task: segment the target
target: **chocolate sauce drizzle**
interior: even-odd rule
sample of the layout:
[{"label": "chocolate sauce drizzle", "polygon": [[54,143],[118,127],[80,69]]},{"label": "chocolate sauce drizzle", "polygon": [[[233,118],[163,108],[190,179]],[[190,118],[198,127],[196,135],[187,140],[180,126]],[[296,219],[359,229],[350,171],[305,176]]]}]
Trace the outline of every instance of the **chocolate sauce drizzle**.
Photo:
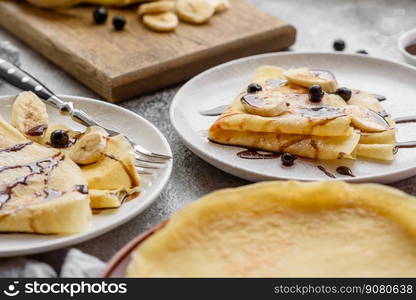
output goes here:
[{"label": "chocolate sauce drizzle", "polygon": [[16,144],[10,147],[5,147],[7,148],[0,149],[0,152],[6,152],[8,153],[13,152],[17,152],[21,150],[27,146],[33,144],[33,142],[28,142],[26,143]]},{"label": "chocolate sauce drizzle", "polygon": [[345,166],[339,166],[338,168],[337,166],[336,172],[339,174],[352,177],[354,177],[356,176],[352,173],[351,169]]},{"label": "chocolate sauce drizzle", "polygon": [[[16,181],[6,186],[4,190],[0,192],[0,210],[11,198],[14,190],[17,186],[22,185],[28,185],[28,181],[32,176],[41,174],[45,176],[44,181],[44,186],[45,186],[43,191],[47,199],[50,197],[51,191],[47,189],[50,174],[58,165],[65,157],[62,153],[58,153],[50,158],[46,158],[38,161],[22,165],[0,167],[0,173],[9,170],[13,169],[28,168],[30,173],[24,176],[17,178]],[[12,151],[18,151],[17,149]],[[19,148],[23,149],[24,147]]]},{"label": "chocolate sauce drizzle", "polygon": [[406,45],[405,49],[408,53],[412,55],[416,55],[416,44],[412,44],[407,46]]},{"label": "chocolate sauce drizzle", "polygon": [[42,124],[37,126],[36,126],[30,129],[26,132],[27,135],[32,136],[42,136],[45,131],[48,127],[48,125],[46,124]]},{"label": "chocolate sauce drizzle", "polygon": [[325,175],[331,178],[336,178],[336,176],[331,173],[324,168],[323,166],[319,165],[318,164],[317,168],[322,171]]}]

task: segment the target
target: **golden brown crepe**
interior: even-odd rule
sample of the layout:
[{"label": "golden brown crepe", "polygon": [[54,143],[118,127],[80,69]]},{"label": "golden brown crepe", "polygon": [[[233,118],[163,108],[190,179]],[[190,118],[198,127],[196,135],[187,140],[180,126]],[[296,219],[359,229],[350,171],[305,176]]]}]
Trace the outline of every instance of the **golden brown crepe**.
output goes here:
[{"label": "golden brown crepe", "polygon": [[333,181],[309,183],[277,181],[257,184],[214,192],[189,205],[171,218],[166,225],[141,243],[132,254],[132,260],[126,273],[130,277],[412,277],[416,276],[416,198],[392,188],[374,184],[355,185]]},{"label": "golden brown crepe", "polygon": [[[382,160],[393,160],[396,142],[394,121],[385,115],[383,108],[375,96],[365,92],[354,90],[350,100],[346,101],[336,94],[326,93],[319,103],[310,102],[305,86],[310,86],[310,80],[302,85],[296,84],[303,81],[292,80],[286,76],[287,72],[281,68],[270,66],[263,66],[256,70],[253,82],[261,84],[262,90],[251,94],[244,92],[239,95],[209,129],[208,136],[211,141],[229,145],[235,145],[271,151],[284,151],[304,157],[330,160],[342,157],[349,158],[363,157]],[[250,109],[243,102],[259,104],[276,105],[286,101],[287,107],[283,113],[273,116]],[[327,86],[332,90],[335,81]]]},{"label": "golden brown crepe", "polygon": [[104,158],[93,164],[86,165],[81,167],[83,174],[87,180],[90,189],[91,201],[91,207],[96,209],[103,208],[115,208],[119,207],[126,197],[138,193],[140,184],[139,177],[135,168],[135,159],[129,142],[121,135],[107,138],[107,145]]},{"label": "golden brown crepe", "polygon": [[13,127],[0,118],[0,232],[27,232],[48,234],[63,233],[74,233],[86,230],[89,226],[91,215],[87,184],[79,167],[62,152],[36,144],[27,139]]},{"label": "golden brown crepe", "polygon": [[[131,144],[121,135],[110,137],[106,131],[97,126],[91,126],[81,132],[73,130],[62,124],[50,124],[45,104],[33,92],[22,92],[16,98],[13,104],[11,113],[12,124],[17,130],[13,129],[13,134],[9,134],[8,140],[13,139],[20,139],[29,140],[50,149],[51,153],[57,151],[80,166],[83,178],[88,183],[87,194],[89,192],[91,208],[96,209],[117,208],[126,200],[138,195],[140,182],[135,165],[135,157]],[[65,145],[54,144],[52,134],[59,130],[58,136],[67,135]],[[3,140],[0,135],[0,146]]]},{"label": "golden brown crepe", "polygon": [[[89,127],[82,132],[76,131],[62,124],[49,124],[47,112],[45,104],[32,92],[22,92],[16,98],[12,110],[12,125],[20,131],[28,139],[48,147],[54,147],[51,136],[57,130],[63,131],[69,136],[69,143],[63,147],[57,148],[80,166],[84,177],[88,181],[91,208],[95,209],[118,208],[124,200],[138,194],[140,182],[135,166],[135,158],[132,147],[126,139],[121,135],[109,137],[107,132],[101,128],[96,126]],[[33,127],[38,128],[41,124],[43,130],[35,135],[27,134]]]}]

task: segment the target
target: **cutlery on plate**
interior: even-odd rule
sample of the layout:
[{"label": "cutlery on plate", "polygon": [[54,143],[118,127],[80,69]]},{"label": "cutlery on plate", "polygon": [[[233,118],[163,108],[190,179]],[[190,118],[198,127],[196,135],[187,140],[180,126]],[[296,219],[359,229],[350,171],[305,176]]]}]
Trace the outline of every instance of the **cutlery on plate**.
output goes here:
[{"label": "cutlery on plate", "polygon": [[[27,72],[15,65],[3,59],[0,59],[0,77],[1,79],[18,88],[25,91],[30,91],[34,93],[44,102],[48,105],[58,109],[61,114],[70,116],[74,121],[86,127],[93,126],[97,126],[102,128],[107,131],[110,136],[121,134],[120,132],[107,128],[96,121],[85,112],[79,109],[75,108],[73,103],[69,101],[65,101],[61,99],[44,85]],[[153,175],[153,173],[143,169],[159,169],[163,167],[162,164],[173,158],[168,155],[156,153],[140,146],[128,137],[129,136],[123,135],[133,147],[136,160],[136,168],[139,174],[148,175]]]}]

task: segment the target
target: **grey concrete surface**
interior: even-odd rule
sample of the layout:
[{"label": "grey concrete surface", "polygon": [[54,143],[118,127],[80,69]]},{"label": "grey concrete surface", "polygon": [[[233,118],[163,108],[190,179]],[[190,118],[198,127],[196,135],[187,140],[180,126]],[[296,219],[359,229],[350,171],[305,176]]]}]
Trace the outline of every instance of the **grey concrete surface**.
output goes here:
[{"label": "grey concrete surface", "polygon": [[[411,28],[416,12],[416,0],[349,0],[248,0],[258,7],[293,24],[298,30],[297,43],[292,47],[292,51],[332,51],[332,41],[337,38],[343,38],[347,44],[346,52],[354,52],[359,49],[364,49],[374,56],[402,61],[396,46],[397,38],[400,32]],[[174,131],[169,121],[168,113],[169,105],[179,86],[136,98],[120,104],[146,118],[158,127],[168,139],[173,150],[175,160],[172,176],[167,186],[157,201],[143,213],[131,221],[104,235],[76,246],[80,249],[104,260],[110,259],[113,254],[134,237],[165,219],[178,209],[207,193],[220,188],[240,186],[247,182],[219,170],[201,160],[187,149]],[[17,40],[0,29],[0,40],[9,40],[19,47],[22,53],[22,66],[31,72],[57,93],[101,98],[54,65]],[[35,256],[58,267],[63,250]],[[411,178],[393,185],[407,192],[416,194],[416,178]],[[0,89],[0,95],[12,94],[17,92],[13,87],[3,85]]]}]

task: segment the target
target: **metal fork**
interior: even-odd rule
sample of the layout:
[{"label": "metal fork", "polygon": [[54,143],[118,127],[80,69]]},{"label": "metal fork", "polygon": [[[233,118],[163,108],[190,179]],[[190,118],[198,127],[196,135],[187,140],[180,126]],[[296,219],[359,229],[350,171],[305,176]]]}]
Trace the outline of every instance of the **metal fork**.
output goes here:
[{"label": "metal fork", "polygon": [[[17,66],[3,59],[0,59],[0,79],[1,79],[18,88],[25,91],[31,91],[36,94],[39,98],[47,104],[59,110],[61,114],[70,116],[74,121],[87,127],[92,126],[98,126],[107,131],[110,136],[113,136],[121,134],[100,124],[83,111],[75,108],[73,103],[62,100],[45,86],[31,75]],[[171,156],[150,151],[140,146],[125,135],[124,136],[133,147],[136,160],[136,168],[138,172],[144,175],[152,175],[153,173],[143,169],[158,169],[163,168],[163,164],[172,158]]]}]

